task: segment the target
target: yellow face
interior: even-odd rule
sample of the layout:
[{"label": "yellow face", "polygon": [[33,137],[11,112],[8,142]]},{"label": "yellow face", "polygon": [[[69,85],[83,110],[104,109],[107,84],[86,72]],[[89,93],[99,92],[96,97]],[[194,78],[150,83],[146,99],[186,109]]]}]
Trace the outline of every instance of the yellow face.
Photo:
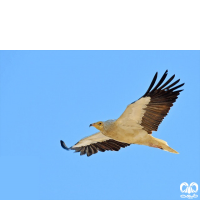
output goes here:
[{"label": "yellow face", "polygon": [[89,125],[92,126],[101,131],[103,128],[103,123],[104,122],[100,121],[92,124]]}]

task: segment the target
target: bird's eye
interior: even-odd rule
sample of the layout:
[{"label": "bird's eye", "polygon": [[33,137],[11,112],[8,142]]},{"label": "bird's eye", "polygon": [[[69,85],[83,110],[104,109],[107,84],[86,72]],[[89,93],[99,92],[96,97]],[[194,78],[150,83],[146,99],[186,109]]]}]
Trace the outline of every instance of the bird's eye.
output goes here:
[{"label": "bird's eye", "polygon": [[100,126],[102,123],[99,123]]}]

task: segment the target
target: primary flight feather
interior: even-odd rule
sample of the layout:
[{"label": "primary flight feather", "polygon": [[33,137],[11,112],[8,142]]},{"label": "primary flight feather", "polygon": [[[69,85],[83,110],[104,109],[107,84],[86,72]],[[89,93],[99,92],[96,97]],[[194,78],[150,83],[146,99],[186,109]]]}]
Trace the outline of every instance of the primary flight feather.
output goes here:
[{"label": "primary flight feather", "polygon": [[124,112],[117,120],[100,121],[89,125],[97,128],[100,132],[97,133],[82,139],[72,147],[68,148],[62,140],[60,141],[63,148],[67,150],[75,150],[75,152],[80,152],[80,156],[81,155],[87,154],[87,156],[91,156],[99,151],[103,152],[107,150],[116,151],[120,150],[121,147],[126,147],[132,144],[136,144],[159,148],[166,151],[173,153],[179,153],[167,145],[166,141],[156,138],[151,135],[153,131],[157,131],[159,125],[163,119],[168,113],[173,104],[182,90],[176,90],[185,84],[176,85],[181,80],[179,79],[172,83],[173,78],[174,80],[175,74],[165,82],[164,82],[167,76],[168,70],[166,71],[154,88],[158,73],[156,73],[148,89],[144,95],[139,99],[133,103],[129,104]]}]

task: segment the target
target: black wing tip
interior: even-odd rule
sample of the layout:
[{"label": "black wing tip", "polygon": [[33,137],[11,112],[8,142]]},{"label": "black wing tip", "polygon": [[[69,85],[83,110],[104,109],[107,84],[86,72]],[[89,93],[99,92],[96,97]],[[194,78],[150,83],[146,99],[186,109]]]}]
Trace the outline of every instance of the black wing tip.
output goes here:
[{"label": "black wing tip", "polygon": [[155,73],[157,74],[155,74],[153,79],[148,89],[144,95],[142,96],[144,97],[150,95],[150,93],[152,93],[158,89],[161,89],[159,90],[163,89],[163,90],[167,89],[173,91],[178,88],[183,86],[185,83],[179,85],[173,88],[170,88],[173,86],[177,84],[180,80],[181,79],[179,79],[170,85],[171,86],[165,87],[174,79],[175,75],[175,74],[167,81],[164,83],[163,83],[168,74],[168,68],[164,73],[160,80],[154,88],[153,87],[156,81],[158,74],[158,72]]},{"label": "black wing tip", "polygon": [[[168,69],[167,69],[163,75],[166,74],[168,74]],[[156,72],[156,75],[158,75],[158,72]]]},{"label": "black wing tip", "polygon": [[64,142],[65,141],[60,140],[60,143],[62,147],[63,148],[67,150],[70,150],[72,148],[68,148]]},{"label": "black wing tip", "polygon": [[130,146],[130,144],[126,143],[120,142],[110,139],[110,140],[102,142],[100,142],[96,143],[91,146],[89,145],[82,147],[72,147],[68,148],[64,142],[65,141],[60,140],[61,147],[67,150],[75,150],[75,152],[80,152],[80,156],[85,155],[88,157],[89,157],[94,154],[98,153],[98,151],[104,152],[107,151],[118,151],[121,149],[119,148],[124,148],[128,146]]}]

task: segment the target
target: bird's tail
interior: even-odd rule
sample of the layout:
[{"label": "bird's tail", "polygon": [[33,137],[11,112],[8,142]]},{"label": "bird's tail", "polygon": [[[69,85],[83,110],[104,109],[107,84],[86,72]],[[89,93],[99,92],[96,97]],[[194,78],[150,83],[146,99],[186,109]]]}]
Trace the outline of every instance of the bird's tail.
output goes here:
[{"label": "bird's tail", "polygon": [[179,154],[177,151],[168,146],[167,142],[163,140],[156,138],[154,138],[154,137],[150,135],[151,136],[150,145],[148,146],[159,148],[166,151],[173,153]]},{"label": "bird's tail", "polygon": [[167,145],[163,147],[163,150],[173,153],[178,154],[180,153],[178,152]]}]

